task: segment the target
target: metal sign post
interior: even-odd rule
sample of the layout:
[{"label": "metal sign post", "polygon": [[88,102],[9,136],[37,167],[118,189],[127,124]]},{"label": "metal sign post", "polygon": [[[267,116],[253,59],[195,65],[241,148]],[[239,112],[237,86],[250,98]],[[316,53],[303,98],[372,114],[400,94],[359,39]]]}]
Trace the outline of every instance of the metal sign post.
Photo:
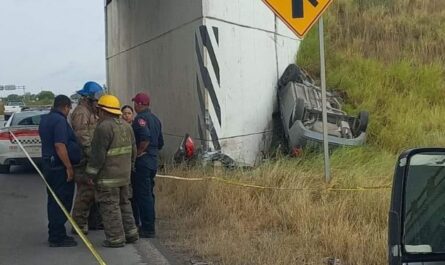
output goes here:
[{"label": "metal sign post", "polygon": [[323,21],[322,14],[334,0],[289,0],[285,1],[281,0],[262,0],[298,37],[303,38],[317,20],[319,17],[319,33],[320,47],[321,75],[322,99],[323,134],[324,155],[325,175],[326,182],[330,182],[331,178],[330,173],[329,148],[328,143],[327,114],[327,101],[325,69],[324,33]]},{"label": "metal sign post", "polygon": [[324,156],[324,163],[325,179],[328,184],[331,180],[330,169],[330,163],[329,150],[328,139],[327,116],[327,96],[326,87],[325,64],[325,60],[324,37],[324,28],[323,17],[320,17],[319,24],[319,30],[320,52],[320,64],[321,68],[320,71],[321,77],[322,99],[322,108],[323,130],[323,134]]}]

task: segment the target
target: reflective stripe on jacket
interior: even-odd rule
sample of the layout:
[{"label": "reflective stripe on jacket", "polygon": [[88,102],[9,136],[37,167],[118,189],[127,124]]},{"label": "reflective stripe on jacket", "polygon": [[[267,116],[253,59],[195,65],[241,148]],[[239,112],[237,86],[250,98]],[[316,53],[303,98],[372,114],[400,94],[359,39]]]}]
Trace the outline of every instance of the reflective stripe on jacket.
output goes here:
[{"label": "reflective stripe on jacket", "polygon": [[91,157],[87,164],[86,173],[95,176],[95,184],[107,187],[120,187],[130,184],[130,176],[136,155],[136,148],[134,134],[131,126],[121,119],[113,118],[106,118],[98,123],[91,145]]}]

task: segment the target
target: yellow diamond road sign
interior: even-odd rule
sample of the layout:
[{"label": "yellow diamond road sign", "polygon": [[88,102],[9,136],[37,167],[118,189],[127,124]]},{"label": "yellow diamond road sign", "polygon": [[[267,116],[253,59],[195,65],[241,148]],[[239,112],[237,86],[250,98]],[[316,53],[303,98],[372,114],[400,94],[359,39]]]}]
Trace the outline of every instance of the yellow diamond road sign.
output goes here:
[{"label": "yellow diamond road sign", "polygon": [[280,17],[287,25],[290,29],[294,31],[298,37],[303,38],[312,26],[318,19],[327,8],[331,4],[332,0],[263,0],[273,11],[276,15]]}]

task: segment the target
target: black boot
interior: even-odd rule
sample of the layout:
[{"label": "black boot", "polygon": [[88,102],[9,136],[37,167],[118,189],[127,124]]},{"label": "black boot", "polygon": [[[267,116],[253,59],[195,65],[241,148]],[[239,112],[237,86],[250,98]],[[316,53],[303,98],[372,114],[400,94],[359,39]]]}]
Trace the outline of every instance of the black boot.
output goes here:
[{"label": "black boot", "polygon": [[139,233],[139,237],[142,238],[155,238],[156,236],[156,234],[154,230],[147,231],[145,230],[140,230]]},{"label": "black boot", "polygon": [[55,242],[49,242],[49,247],[73,247],[77,246],[77,242],[75,241],[73,237],[66,236],[63,240]]}]

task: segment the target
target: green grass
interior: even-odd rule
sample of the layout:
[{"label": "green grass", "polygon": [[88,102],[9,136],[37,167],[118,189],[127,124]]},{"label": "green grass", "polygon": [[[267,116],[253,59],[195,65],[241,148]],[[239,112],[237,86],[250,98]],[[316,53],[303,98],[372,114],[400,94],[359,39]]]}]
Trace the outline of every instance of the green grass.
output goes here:
[{"label": "green grass", "polygon": [[[329,88],[340,91],[345,95],[345,109],[354,114],[366,109],[371,113],[367,145],[357,148],[343,148],[335,150],[332,155],[332,183],[326,184],[323,177],[323,158],[322,154],[306,153],[300,158],[279,157],[252,170],[225,171],[220,169],[201,169],[173,170],[170,174],[188,177],[204,177],[215,176],[243,182],[266,186],[293,188],[308,188],[312,191],[294,191],[266,190],[238,187],[216,182],[178,182],[167,180],[158,181],[160,216],[170,220],[169,227],[176,232],[169,234],[169,243],[191,250],[195,254],[218,264],[323,264],[326,257],[337,257],[345,264],[357,264],[378,265],[387,263],[386,235],[390,189],[368,191],[328,192],[325,187],[340,187],[347,188],[390,185],[398,153],[407,148],[422,146],[443,146],[445,142],[445,6],[445,0],[335,0],[326,15],[326,37],[327,83]],[[316,26],[303,42],[296,62],[315,77],[319,76],[318,34]]]},{"label": "green grass", "polygon": [[[431,53],[419,55],[419,49],[433,51],[438,37],[442,44],[445,40],[445,27],[435,28],[437,22],[434,18],[444,11],[432,12],[430,20],[419,8],[413,16],[421,22],[411,18],[412,22],[404,24],[404,30],[397,35],[389,36],[379,39],[379,32],[385,31],[392,32],[401,25],[391,21],[405,21],[410,15],[412,6],[404,6],[401,0],[385,1],[340,0],[327,15],[326,45],[327,71],[327,83],[329,88],[345,93],[345,109],[354,114],[366,109],[371,114],[368,143],[380,150],[397,153],[406,148],[424,146],[439,146],[445,144],[445,124],[443,120],[445,113],[445,62],[442,50]],[[296,62],[315,76],[319,76],[319,61],[318,32],[315,28],[303,42]],[[367,28],[360,19],[369,16],[374,17],[382,7],[388,4],[405,7],[405,12],[387,10],[380,12],[387,15],[373,22],[372,28]],[[392,46],[395,42],[399,43],[397,52],[384,57],[371,53],[381,46]],[[428,9],[432,6],[438,5],[438,1],[425,1],[423,8]],[[350,22],[344,22],[337,15],[338,13],[349,14]],[[362,30],[356,30],[356,35],[351,34],[351,28],[345,29],[346,25],[354,25],[353,29],[360,26]],[[415,40],[413,36],[420,30],[424,33]],[[414,5],[421,1],[411,1]],[[362,13],[358,17],[359,9]],[[442,17],[438,21],[445,21]]]}]

